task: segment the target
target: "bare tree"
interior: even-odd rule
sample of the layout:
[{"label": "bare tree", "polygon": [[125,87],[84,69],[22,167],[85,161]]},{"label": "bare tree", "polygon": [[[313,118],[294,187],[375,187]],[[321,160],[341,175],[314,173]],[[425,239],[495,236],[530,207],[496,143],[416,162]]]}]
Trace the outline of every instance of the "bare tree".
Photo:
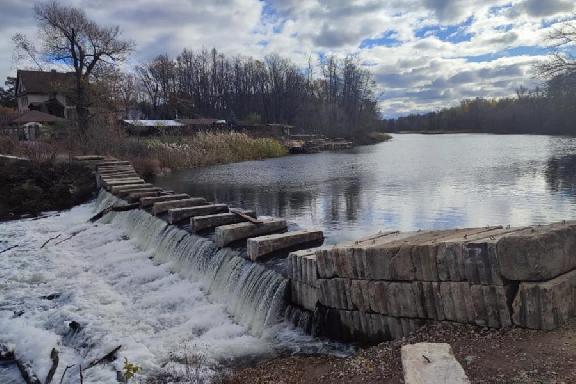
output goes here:
[{"label": "bare tree", "polygon": [[537,68],[539,74],[543,77],[549,79],[561,74],[569,72],[576,72],[576,57],[571,53],[569,48],[576,44],[576,22],[572,21],[567,21],[548,35],[551,50],[550,57],[547,61],[540,64]]},{"label": "bare tree", "polygon": [[[90,116],[89,108],[91,104],[90,99],[90,81],[100,74],[124,60],[133,47],[133,42],[120,39],[120,31],[118,26],[108,27],[100,26],[86,16],[83,10],[77,8],[61,5],[57,2],[52,2],[35,4],[34,11],[40,27],[42,46],[41,52],[44,59],[49,62],[56,63],[64,63],[72,67],[75,77],[75,97],[77,118],[80,137],[84,145],[86,145]],[[35,52],[26,39],[20,39],[19,47],[27,52]],[[19,42],[15,36],[15,43]]]}]

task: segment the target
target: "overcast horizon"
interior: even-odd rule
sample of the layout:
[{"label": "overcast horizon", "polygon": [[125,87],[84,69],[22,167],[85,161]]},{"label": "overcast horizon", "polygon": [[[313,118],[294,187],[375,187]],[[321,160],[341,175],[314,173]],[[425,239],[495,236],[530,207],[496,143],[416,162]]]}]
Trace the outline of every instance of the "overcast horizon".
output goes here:
[{"label": "overcast horizon", "polygon": [[[546,36],[559,22],[574,18],[575,4],[568,0],[516,0],[512,1],[478,0],[341,1],[291,0],[218,0],[206,2],[180,0],[167,2],[150,0],[126,1],[98,0],[94,1],[74,0],[59,3],[83,8],[89,17],[104,25],[120,25],[125,38],[134,40],[136,47],[128,63],[129,67],[164,53],[174,56],[185,48],[196,50],[213,47],[226,54],[260,57],[273,53],[288,57],[304,68],[310,55],[316,62],[323,55],[357,55],[361,63],[372,71],[378,87],[378,97],[383,115],[388,117],[435,110],[453,105],[462,99],[480,97],[503,97],[513,95],[519,86],[534,87],[540,82],[533,75],[533,65],[546,56]],[[22,32],[34,40],[38,33],[32,4],[13,0],[3,0],[0,28],[4,38],[0,40],[0,77],[14,76],[16,72],[11,35]]]}]

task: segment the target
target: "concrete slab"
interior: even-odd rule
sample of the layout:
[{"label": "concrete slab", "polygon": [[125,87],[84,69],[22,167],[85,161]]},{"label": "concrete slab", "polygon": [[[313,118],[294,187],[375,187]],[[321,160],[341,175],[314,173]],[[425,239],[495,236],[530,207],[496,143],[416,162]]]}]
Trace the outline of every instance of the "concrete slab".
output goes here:
[{"label": "concrete slab", "polygon": [[502,276],[509,280],[524,281],[546,281],[576,268],[576,222],[567,222],[541,226],[535,226],[522,231],[513,233],[500,239],[496,245],[496,252],[500,265]]},{"label": "concrete slab", "polygon": [[132,184],[125,184],[113,186],[109,189],[110,192],[114,194],[118,193],[120,191],[139,189],[146,188],[151,188],[155,186],[149,183],[134,183]]},{"label": "concrete slab", "polygon": [[166,193],[166,192],[162,190],[158,190],[160,191],[141,192],[143,191],[137,192],[127,191],[129,192],[125,197],[128,201],[132,203],[136,203],[140,201],[141,198],[146,197],[154,197],[167,194]]},{"label": "concrete slab", "polygon": [[304,247],[312,243],[318,243],[324,240],[323,232],[318,230],[303,230],[301,231],[297,231],[278,234],[266,235],[248,239],[247,244],[247,250],[248,256],[252,261],[275,252],[287,249],[292,249],[297,246]]},{"label": "concrete slab", "polygon": [[528,328],[550,330],[555,329],[563,325],[570,319],[576,316],[576,269],[545,282],[524,282],[520,283],[518,291],[513,302],[513,320],[516,325]]},{"label": "concrete slab", "polygon": [[152,213],[156,216],[163,213],[167,212],[171,209],[180,208],[192,207],[202,205],[206,205],[207,203],[206,199],[197,197],[192,198],[173,200],[168,200],[161,202],[155,202],[152,206]]},{"label": "concrete slab", "polygon": [[172,195],[153,197],[145,197],[140,199],[140,203],[143,208],[149,207],[153,205],[154,203],[170,201],[181,200],[190,198],[191,197],[187,194],[172,194]]},{"label": "concrete slab", "polygon": [[[190,222],[192,231],[197,232],[204,230],[210,229],[219,226],[238,223],[247,221],[239,215],[232,213],[221,213],[219,214],[199,216],[192,217]],[[256,216],[255,212],[251,210],[243,210],[242,212],[245,214],[255,218]]]},{"label": "concrete slab", "polygon": [[215,241],[218,246],[223,247],[235,241],[242,240],[252,237],[283,231],[287,230],[287,224],[285,220],[281,219],[272,219],[259,224],[255,224],[247,222],[243,223],[233,224],[216,227],[215,232]]},{"label": "concrete slab", "polygon": [[470,382],[464,370],[455,357],[449,344],[443,343],[418,343],[401,346],[401,357],[404,374],[404,384],[469,384]]},{"label": "concrete slab", "polygon": [[168,221],[171,225],[191,218],[195,216],[199,216],[212,214],[223,213],[228,212],[229,208],[226,204],[208,204],[210,205],[205,205],[168,209]]},{"label": "concrete slab", "polygon": [[124,197],[128,196],[130,193],[143,192],[158,192],[162,191],[162,189],[157,187],[145,187],[141,188],[132,188],[127,190],[125,189],[121,189],[119,190],[115,193],[117,196]]}]

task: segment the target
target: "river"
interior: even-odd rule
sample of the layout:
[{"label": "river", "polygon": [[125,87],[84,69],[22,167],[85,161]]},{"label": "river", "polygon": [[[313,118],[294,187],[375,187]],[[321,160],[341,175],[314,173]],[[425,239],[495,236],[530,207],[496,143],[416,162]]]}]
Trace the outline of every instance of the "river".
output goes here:
[{"label": "river", "polygon": [[576,142],[574,138],[528,135],[449,134],[441,135],[396,134],[392,141],[370,146],[357,147],[345,152],[329,152],[231,164],[179,171],[163,177],[158,177],[154,182],[160,186],[240,207],[255,209],[259,215],[279,216],[286,218],[296,226],[320,228],[325,231],[327,244],[354,239],[382,230],[402,230],[435,229],[492,225],[519,225],[540,224],[576,217]]}]

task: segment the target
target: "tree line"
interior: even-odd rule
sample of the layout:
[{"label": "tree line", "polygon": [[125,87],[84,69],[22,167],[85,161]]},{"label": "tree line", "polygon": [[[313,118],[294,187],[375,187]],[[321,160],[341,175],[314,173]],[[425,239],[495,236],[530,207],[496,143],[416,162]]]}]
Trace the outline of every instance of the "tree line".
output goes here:
[{"label": "tree line", "polygon": [[480,98],[464,100],[457,106],[430,113],[412,115],[383,121],[381,129],[392,132],[469,132],[511,134],[557,134],[576,135],[576,127],[574,123],[576,119],[576,72],[572,73],[567,72],[555,76],[545,83],[544,87],[531,90],[524,88],[517,89],[515,97],[495,99]]},{"label": "tree line", "polygon": [[536,65],[536,72],[544,81],[542,86],[530,90],[522,87],[516,90],[516,97],[496,99],[480,98],[464,100],[457,106],[423,114],[415,114],[395,119],[382,121],[382,129],[389,131],[452,132],[480,132],[509,134],[520,133],[557,134],[576,135],[576,68],[576,58],[571,52],[571,48],[576,41],[576,24],[572,22],[565,22],[547,37],[551,50],[548,60]]},{"label": "tree line", "polygon": [[289,59],[276,54],[266,56],[263,60],[240,56],[228,57],[214,49],[197,51],[185,49],[175,59],[162,54],[149,62],[136,67],[136,76],[145,96],[140,105],[145,115],[151,118],[167,118],[204,116],[224,119],[234,123],[245,120],[255,123],[282,123],[295,125],[309,132],[316,132],[334,135],[353,136],[357,133],[374,129],[380,117],[374,92],[375,85],[370,72],[362,68],[354,57],[340,58],[328,57],[321,61],[316,69],[310,62],[307,69],[303,70]]}]

